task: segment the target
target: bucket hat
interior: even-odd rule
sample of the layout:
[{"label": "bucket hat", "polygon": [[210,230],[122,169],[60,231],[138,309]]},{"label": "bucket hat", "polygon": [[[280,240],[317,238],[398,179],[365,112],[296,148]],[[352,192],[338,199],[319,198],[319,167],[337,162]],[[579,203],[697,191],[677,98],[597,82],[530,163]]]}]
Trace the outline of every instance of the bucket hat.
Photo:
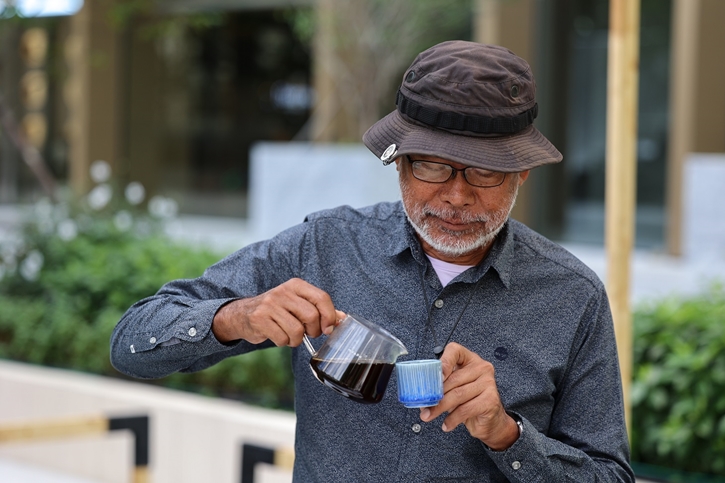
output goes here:
[{"label": "bucket hat", "polygon": [[532,125],[539,111],[535,96],[535,80],[527,62],[503,47],[464,41],[448,41],[436,45],[419,54],[404,74],[402,83],[397,93],[395,110],[371,126],[363,136],[363,143],[387,165],[400,156],[414,154],[431,155],[467,165],[505,172],[519,172],[543,165],[562,161],[562,154]]}]

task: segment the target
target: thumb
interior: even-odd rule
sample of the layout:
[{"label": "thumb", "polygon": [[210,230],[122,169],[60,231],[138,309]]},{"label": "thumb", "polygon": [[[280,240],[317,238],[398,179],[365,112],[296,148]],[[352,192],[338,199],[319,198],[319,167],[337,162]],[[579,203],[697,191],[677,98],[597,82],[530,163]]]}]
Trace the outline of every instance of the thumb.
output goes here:
[{"label": "thumb", "polygon": [[455,371],[466,364],[469,358],[468,355],[468,351],[462,346],[454,342],[450,342],[446,347],[440,359],[442,365],[443,379],[444,381]]}]

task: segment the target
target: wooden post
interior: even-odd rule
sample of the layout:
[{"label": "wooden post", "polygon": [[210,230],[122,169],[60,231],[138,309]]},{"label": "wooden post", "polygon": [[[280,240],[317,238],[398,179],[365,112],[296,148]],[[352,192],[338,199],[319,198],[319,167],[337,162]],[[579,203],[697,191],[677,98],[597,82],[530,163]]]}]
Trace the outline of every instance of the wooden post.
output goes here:
[{"label": "wooden post", "polygon": [[93,186],[89,173],[89,167],[95,160],[105,160],[116,170],[121,155],[123,130],[121,122],[121,109],[123,104],[121,82],[120,32],[109,23],[109,11],[113,2],[95,0],[85,2],[81,10],[68,19],[69,34],[65,42],[64,51],[68,73],[63,90],[63,96],[67,110],[64,130],[67,136],[69,164],[68,181],[75,194],[83,195]]},{"label": "wooden post", "polygon": [[607,257],[607,285],[614,321],[623,385],[627,427],[630,428],[630,400],[632,373],[632,319],[629,296],[630,288],[630,259],[634,240],[636,197],[636,170],[637,110],[639,70],[639,44],[640,0],[611,0],[608,48],[608,68],[605,209],[605,242]]},{"label": "wooden post", "polygon": [[[671,85],[670,94],[670,120],[667,151],[668,155],[666,203],[667,223],[666,234],[669,255],[679,256],[683,253],[682,238],[683,216],[683,178],[685,161],[688,153],[693,152],[695,148],[695,130],[701,121],[697,115],[698,95],[698,78],[701,74],[699,52],[701,0],[675,0],[672,5],[672,58],[670,72]],[[710,99],[710,94],[705,95]]]}]

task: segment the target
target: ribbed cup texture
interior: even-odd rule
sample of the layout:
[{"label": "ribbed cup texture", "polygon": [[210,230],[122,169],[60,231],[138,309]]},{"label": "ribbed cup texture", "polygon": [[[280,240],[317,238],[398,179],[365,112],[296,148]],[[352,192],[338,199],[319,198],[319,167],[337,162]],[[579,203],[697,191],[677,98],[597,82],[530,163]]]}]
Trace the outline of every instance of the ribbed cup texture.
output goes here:
[{"label": "ribbed cup texture", "polygon": [[411,408],[416,408],[434,406],[442,399],[443,393],[442,366],[439,360],[432,359],[428,360],[417,360],[400,362],[396,363],[396,367],[399,401],[405,406]]}]

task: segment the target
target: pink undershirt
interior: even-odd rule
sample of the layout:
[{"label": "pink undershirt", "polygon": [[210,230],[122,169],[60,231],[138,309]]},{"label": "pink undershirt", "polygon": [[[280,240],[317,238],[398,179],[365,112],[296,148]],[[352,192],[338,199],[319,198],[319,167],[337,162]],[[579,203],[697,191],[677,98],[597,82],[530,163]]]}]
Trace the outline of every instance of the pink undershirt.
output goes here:
[{"label": "pink undershirt", "polygon": [[473,266],[461,265],[449,263],[432,257],[426,254],[444,287],[457,276]]}]

